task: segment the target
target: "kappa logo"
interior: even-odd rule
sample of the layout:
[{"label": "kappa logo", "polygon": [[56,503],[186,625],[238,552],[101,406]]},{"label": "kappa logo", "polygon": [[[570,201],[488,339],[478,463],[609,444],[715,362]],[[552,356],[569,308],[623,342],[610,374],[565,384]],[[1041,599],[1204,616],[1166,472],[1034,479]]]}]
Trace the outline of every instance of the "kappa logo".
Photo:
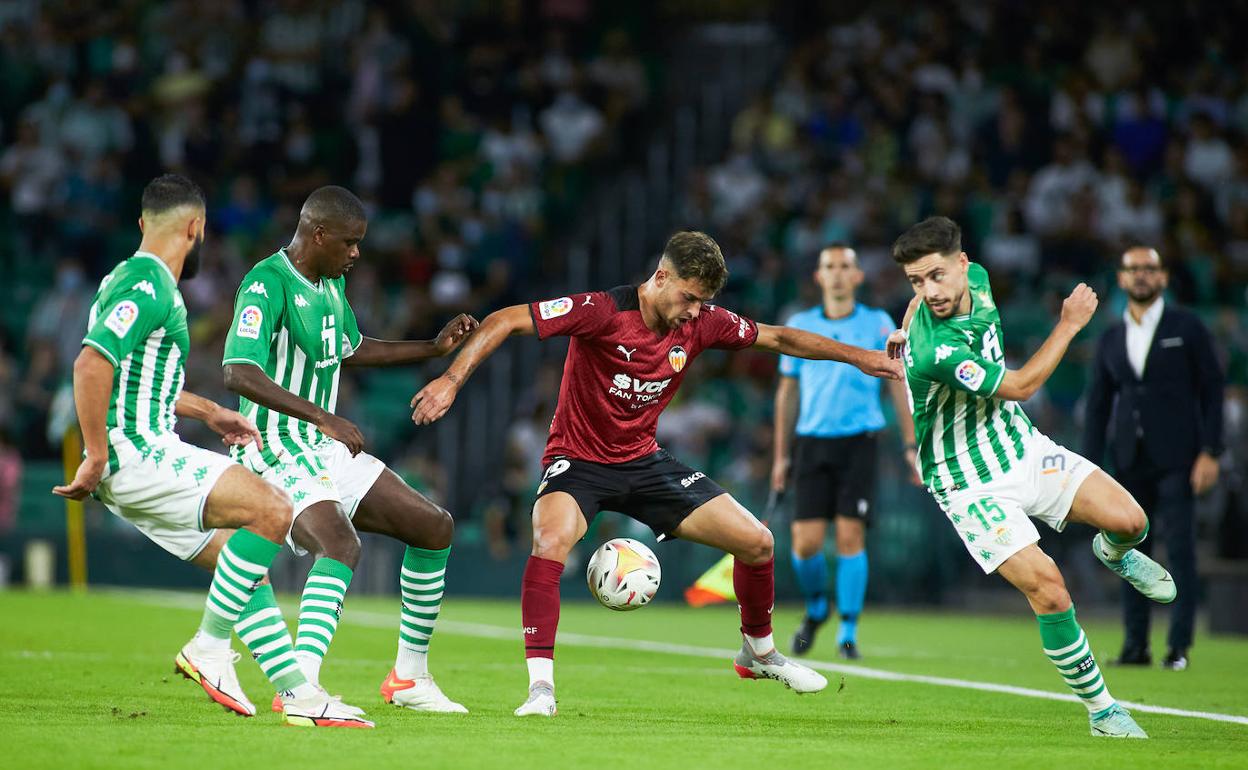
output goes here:
[{"label": "kappa logo", "polygon": [[674,346],[669,350],[668,357],[669,364],[674,371],[678,373],[683,369],[687,362],[688,358],[687,353],[683,347],[679,346]]},{"label": "kappa logo", "polygon": [[953,354],[956,350],[954,347],[946,344],[940,344],[935,350],[934,362],[939,363]]},{"label": "kappa logo", "polygon": [[631,350],[627,349],[622,345],[617,345],[617,349],[625,355],[627,361],[631,362],[631,355],[636,352],[637,348]]},{"label": "kappa logo", "polygon": [[296,295],[295,300],[295,305],[300,308],[305,308],[309,306],[309,301],[302,295]]},{"label": "kappa logo", "polygon": [[142,280],[133,285],[132,289],[150,295],[154,300],[156,297],[155,288],[151,282],[147,280]]},{"label": "kappa logo", "polygon": [[265,284],[259,281],[254,281],[248,288],[245,293],[256,294],[264,296],[267,298],[269,297]]},{"label": "kappa logo", "polygon": [[540,302],[538,308],[540,317],[545,320],[549,320],[566,314],[573,309],[574,304],[571,298],[566,296],[557,299]]},{"label": "kappa logo", "polygon": [[118,337],[125,337],[137,319],[139,313],[139,309],[136,303],[128,299],[117,304],[104,322],[104,325]]}]

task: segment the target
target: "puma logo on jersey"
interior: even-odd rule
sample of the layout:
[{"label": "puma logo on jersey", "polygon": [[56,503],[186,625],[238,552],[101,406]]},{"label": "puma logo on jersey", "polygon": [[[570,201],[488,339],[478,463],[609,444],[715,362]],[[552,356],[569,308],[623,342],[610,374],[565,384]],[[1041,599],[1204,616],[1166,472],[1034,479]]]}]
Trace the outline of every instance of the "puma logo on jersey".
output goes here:
[{"label": "puma logo on jersey", "polygon": [[254,281],[248,288],[245,293],[252,293],[264,296],[268,298],[267,288],[261,281]]},{"label": "puma logo on jersey", "polygon": [[631,356],[637,349],[635,348],[631,350],[627,349],[622,345],[617,345],[617,349],[625,355],[627,361],[631,362]]},{"label": "puma logo on jersey", "polygon": [[146,280],[142,280],[132,286],[132,290],[136,290],[149,295],[154,299],[156,298],[155,288],[151,282]]},{"label": "puma logo on jersey", "polygon": [[953,354],[957,350],[953,347],[946,344],[941,344],[936,348],[934,362],[939,363]]},{"label": "puma logo on jersey", "polygon": [[308,307],[310,303],[306,299],[303,295],[296,295],[295,300],[295,306],[302,308]]},{"label": "puma logo on jersey", "polygon": [[593,306],[592,298],[592,294],[587,294],[584,299],[583,304],[582,302],[582,307],[587,306]]}]

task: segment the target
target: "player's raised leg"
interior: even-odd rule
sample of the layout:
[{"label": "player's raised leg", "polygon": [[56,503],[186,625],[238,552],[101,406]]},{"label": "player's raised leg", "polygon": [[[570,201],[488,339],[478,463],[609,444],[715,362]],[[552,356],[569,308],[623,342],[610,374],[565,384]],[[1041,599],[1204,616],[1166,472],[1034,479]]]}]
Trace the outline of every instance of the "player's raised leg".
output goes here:
[{"label": "player's raised leg", "polygon": [[1115,702],[1108,689],[1094,657],[1088,639],[1076,620],[1074,606],[1057,565],[1033,542],[1011,556],[997,568],[997,572],[1025,595],[1037,617],[1044,651],[1069,687],[1081,700],[1088,710],[1092,736],[1146,738],[1147,734],[1136,724],[1127,711]]},{"label": "player's raised leg", "polygon": [[415,710],[448,713],[468,713],[466,708],[446,697],[429,672],[428,651],[441,606],[445,583],[445,573],[455,525],[450,514],[413,489],[387,468],[380,475],[360,503],[352,523],[361,531],[387,535],[407,544],[399,577],[401,596],[398,649],[395,664],[380,687],[385,702]]},{"label": "player's raised leg", "polygon": [[238,656],[230,648],[233,626],[263,580],[290,525],[291,507],[289,500],[278,491],[236,466],[225,468],[211,489],[204,505],[203,523],[205,528],[228,527],[236,530],[221,547],[217,557],[203,617],[198,631],[175,657],[175,670],[200,685],[213,700],[238,713],[248,716],[255,715],[255,708],[242,692],[233,665]]},{"label": "player's raised leg", "polygon": [[523,576],[521,606],[526,660],[529,676],[529,694],[527,700],[513,712],[518,716],[554,716],[557,712],[554,691],[554,649],[560,610],[560,580],[568,555],[575,544],[587,531],[588,525],[575,498],[564,492],[552,492],[536,499],[532,515],[533,547]]},{"label": "player's raised leg", "polygon": [[835,518],[837,557],[836,580],[837,611],[840,618],[837,639],[838,653],[841,657],[852,660],[860,657],[857,646],[857,626],[859,617],[864,607],[868,577],[868,563],[865,548],[865,525],[862,519],[839,515]]},{"label": "player's raised leg", "polygon": [[1094,554],[1104,565],[1124,579],[1146,597],[1162,603],[1170,603],[1176,598],[1177,588],[1169,572],[1153,559],[1136,548],[1148,535],[1149,523],[1145,512],[1125,488],[1099,468],[1086,478],[1080,486],[1074,498],[1068,520],[1087,524],[1100,530],[1093,540]]},{"label": "player's raised leg", "polygon": [[774,543],[771,532],[729,494],[721,494],[700,506],[681,522],[673,533],[680,538],[709,545],[732,553],[734,557],[734,586],[741,614],[742,649],[734,661],[735,671],[743,678],[766,678],[779,680],[798,693],[817,692],[827,687],[827,678],[809,668],[788,659],[775,648],[772,632],[771,617],[774,604]]}]

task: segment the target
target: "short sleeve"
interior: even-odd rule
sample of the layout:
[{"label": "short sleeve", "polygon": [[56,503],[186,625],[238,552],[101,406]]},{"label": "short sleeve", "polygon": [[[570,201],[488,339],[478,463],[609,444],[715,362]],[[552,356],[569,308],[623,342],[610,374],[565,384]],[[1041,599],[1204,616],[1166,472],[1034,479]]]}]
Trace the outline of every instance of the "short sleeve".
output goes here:
[{"label": "short sleeve", "polygon": [[83,338],[83,345],[91,347],[106,357],[115,367],[143,343],[150,334],[165,323],[172,307],[172,296],[162,296],[166,292],[159,282],[138,276],[126,277],[118,276],[104,289],[89,322],[87,335]]},{"label": "short sleeve", "polygon": [[964,342],[949,337],[930,351],[917,352],[916,356],[922,356],[928,360],[915,360],[915,366],[919,372],[930,379],[962,390],[984,398],[992,397],[999,387],[1006,371],[1005,364],[990,361],[975,352]]},{"label": "short sleeve", "polygon": [[615,305],[608,292],[591,292],[529,303],[529,309],[539,338],[544,339],[555,336],[582,336],[596,334],[604,328],[613,314]]},{"label": "short sleeve", "polygon": [[701,316],[699,328],[703,349],[739,350],[752,346],[757,339],[758,333],[757,324],[752,320],[721,307],[713,305],[707,305]]},{"label": "short sleeve", "polygon": [[268,365],[271,352],[271,342],[274,331],[279,326],[281,310],[283,306],[283,286],[273,278],[255,277],[250,274],[244,278],[236,297],[233,319],[226,338],[223,360],[223,364],[248,363],[264,368]]}]

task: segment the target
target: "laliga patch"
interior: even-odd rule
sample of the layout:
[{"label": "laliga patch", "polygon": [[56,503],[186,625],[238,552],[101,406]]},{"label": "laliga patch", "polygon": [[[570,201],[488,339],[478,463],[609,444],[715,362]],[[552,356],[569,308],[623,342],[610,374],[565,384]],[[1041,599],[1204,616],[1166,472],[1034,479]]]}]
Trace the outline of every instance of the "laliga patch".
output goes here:
[{"label": "laliga patch", "polygon": [[957,368],[955,374],[958,381],[971,391],[976,393],[986,378],[986,371],[972,360],[967,360],[960,363]]},{"label": "laliga patch", "polygon": [[679,346],[674,346],[669,350],[668,359],[669,364],[675,372],[680,372],[684,367],[688,360],[687,353],[683,347]]},{"label": "laliga patch", "polygon": [[554,300],[544,301],[539,303],[539,313],[542,319],[549,320],[567,314],[574,307],[574,303],[570,297],[562,297]]},{"label": "laliga patch", "polygon": [[244,308],[240,315],[236,333],[238,337],[248,338],[254,340],[259,339],[260,331],[263,320],[263,315],[261,309],[253,304]]},{"label": "laliga patch", "polygon": [[133,325],[139,313],[137,303],[127,300],[119,303],[113,310],[103,324],[118,337],[125,337]]}]

